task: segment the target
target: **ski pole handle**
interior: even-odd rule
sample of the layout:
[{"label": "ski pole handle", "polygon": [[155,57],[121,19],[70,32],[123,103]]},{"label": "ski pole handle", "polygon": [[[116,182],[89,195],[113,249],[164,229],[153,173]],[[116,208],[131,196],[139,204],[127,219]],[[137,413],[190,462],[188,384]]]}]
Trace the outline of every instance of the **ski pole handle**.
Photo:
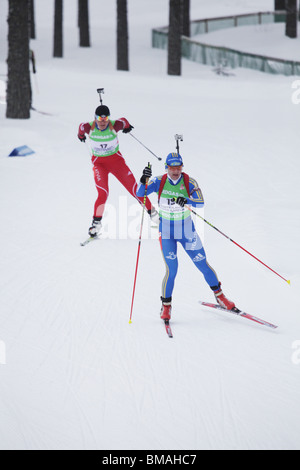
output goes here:
[{"label": "ski pole handle", "polygon": [[[149,180],[151,178],[146,178],[145,191],[145,193],[143,203],[143,209],[145,209],[147,197],[148,188]],[[148,168],[150,168],[151,170],[152,167],[149,161],[148,164]],[[144,215],[144,210],[143,212],[143,217]]]}]

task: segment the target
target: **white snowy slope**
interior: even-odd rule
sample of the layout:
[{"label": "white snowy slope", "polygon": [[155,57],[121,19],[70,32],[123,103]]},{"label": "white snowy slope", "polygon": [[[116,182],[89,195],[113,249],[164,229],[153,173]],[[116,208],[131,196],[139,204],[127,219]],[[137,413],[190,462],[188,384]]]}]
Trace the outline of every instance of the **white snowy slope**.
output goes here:
[{"label": "white snowy slope", "polygon": [[[166,51],[151,50],[151,27],[168,24],[168,0],[138,0],[129,0],[130,40],[130,72],[115,72],[115,2],[91,0],[91,50],[79,50],[74,1],[65,0],[65,58],[52,60],[52,2],[36,2],[37,39],[32,42],[38,73],[32,80],[35,108],[54,113],[53,117],[33,113],[29,121],[5,119],[5,106],[0,104],[0,223],[0,346],[5,346],[6,364],[0,363],[0,449],[252,449],[299,449],[300,435],[300,360],[299,192],[299,106],[291,102],[293,77],[273,76],[238,68],[232,77],[218,77],[207,67],[184,61],[182,78],[166,75]],[[134,134],[162,158],[175,149],[174,133],[185,135],[180,148],[187,172],[195,177],[203,191],[206,203],[205,218],[290,281],[289,285],[208,226],[203,227],[206,252],[223,285],[224,292],[243,310],[280,326],[275,331],[230,314],[211,311],[200,306],[198,300],[214,301],[212,293],[183,250],[179,247],[179,270],[174,293],[172,326],[174,338],[169,340],[159,317],[161,288],[164,269],[156,232],[150,230],[147,216],[142,244],[132,324],[128,323],[142,209],[111,176],[110,193],[103,240],[81,247],[91,220],[96,194],[87,146],[77,141],[77,124],[91,119],[98,102],[97,87],[105,87],[105,103],[110,106],[113,118],[124,116],[135,126]],[[272,8],[273,1],[192,1],[192,18]],[[120,134],[121,150],[137,179],[148,161],[152,162],[154,175],[163,173],[165,167],[128,135]],[[5,74],[7,23],[1,14],[0,43],[0,74]],[[26,144],[37,153],[25,158],[7,158],[13,148]],[[0,11],[7,11],[7,1],[0,0]]]}]

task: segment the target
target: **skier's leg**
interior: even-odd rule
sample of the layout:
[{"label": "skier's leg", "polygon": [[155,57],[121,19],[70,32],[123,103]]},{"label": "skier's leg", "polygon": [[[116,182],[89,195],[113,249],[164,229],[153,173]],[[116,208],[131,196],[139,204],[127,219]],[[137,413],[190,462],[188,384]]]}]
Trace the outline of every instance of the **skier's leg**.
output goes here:
[{"label": "skier's leg", "polygon": [[206,258],[206,254],[199,236],[195,230],[192,243],[186,241],[180,240],[185,250],[199,271],[201,271],[207,283],[210,287],[214,293],[217,302],[223,307],[229,310],[233,309],[236,306],[233,302],[226,298],[221,288],[221,284],[218,279],[217,275],[213,269],[208,263]]},{"label": "skier's leg", "polygon": [[219,285],[219,281],[216,273],[212,267],[208,264],[205,251],[202,246],[202,248],[197,250],[186,250],[187,253],[197,268],[203,275],[207,283],[210,287],[218,286]]},{"label": "skier's leg", "polygon": [[194,228],[193,231],[188,235],[192,235],[189,238],[183,237],[180,241],[183,247],[199,271],[203,274],[206,281],[210,287],[219,286],[219,281],[217,275],[213,268],[209,265],[206,258],[206,254],[204,249],[200,238]]},{"label": "skier's leg", "polygon": [[174,287],[175,280],[177,273],[178,269],[177,248],[177,243],[174,239],[168,238],[163,238],[160,234],[160,242],[162,253],[166,268],[166,273],[162,283],[162,294],[161,298],[162,304],[160,315],[161,319],[165,321],[169,321],[171,317],[172,303],[172,295]]},{"label": "skier's leg", "polygon": [[98,219],[102,218],[104,211],[106,202],[109,194],[108,181],[108,175],[109,173],[105,166],[100,164],[94,164],[93,170],[95,183],[98,194],[98,196],[94,206],[94,218]]},{"label": "skier's leg", "polygon": [[168,239],[160,237],[160,244],[164,261],[165,262],[166,272],[162,284],[162,299],[171,299],[174,287],[175,280],[177,273],[178,269],[177,248],[177,242],[173,239],[168,238]]}]

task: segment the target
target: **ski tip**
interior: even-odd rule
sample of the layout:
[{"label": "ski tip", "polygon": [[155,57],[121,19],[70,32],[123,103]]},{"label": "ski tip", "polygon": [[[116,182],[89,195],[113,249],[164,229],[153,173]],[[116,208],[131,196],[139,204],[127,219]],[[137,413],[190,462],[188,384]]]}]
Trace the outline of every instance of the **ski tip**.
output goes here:
[{"label": "ski tip", "polygon": [[287,280],[287,282],[290,286],[291,285],[291,281],[289,280]]},{"label": "ski tip", "polygon": [[132,324],[132,320],[130,318],[129,323],[130,324]]}]

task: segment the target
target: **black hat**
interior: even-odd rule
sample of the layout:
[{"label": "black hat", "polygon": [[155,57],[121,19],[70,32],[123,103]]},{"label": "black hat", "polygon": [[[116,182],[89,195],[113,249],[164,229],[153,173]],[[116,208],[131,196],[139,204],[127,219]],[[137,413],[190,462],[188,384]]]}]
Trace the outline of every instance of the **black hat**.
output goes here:
[{"label": "black hat", "polygon": [[105,105],[101,105],[97,107],[95,111],[95,115],[100,116],[110,116],[110,112],[109,108]]}]

